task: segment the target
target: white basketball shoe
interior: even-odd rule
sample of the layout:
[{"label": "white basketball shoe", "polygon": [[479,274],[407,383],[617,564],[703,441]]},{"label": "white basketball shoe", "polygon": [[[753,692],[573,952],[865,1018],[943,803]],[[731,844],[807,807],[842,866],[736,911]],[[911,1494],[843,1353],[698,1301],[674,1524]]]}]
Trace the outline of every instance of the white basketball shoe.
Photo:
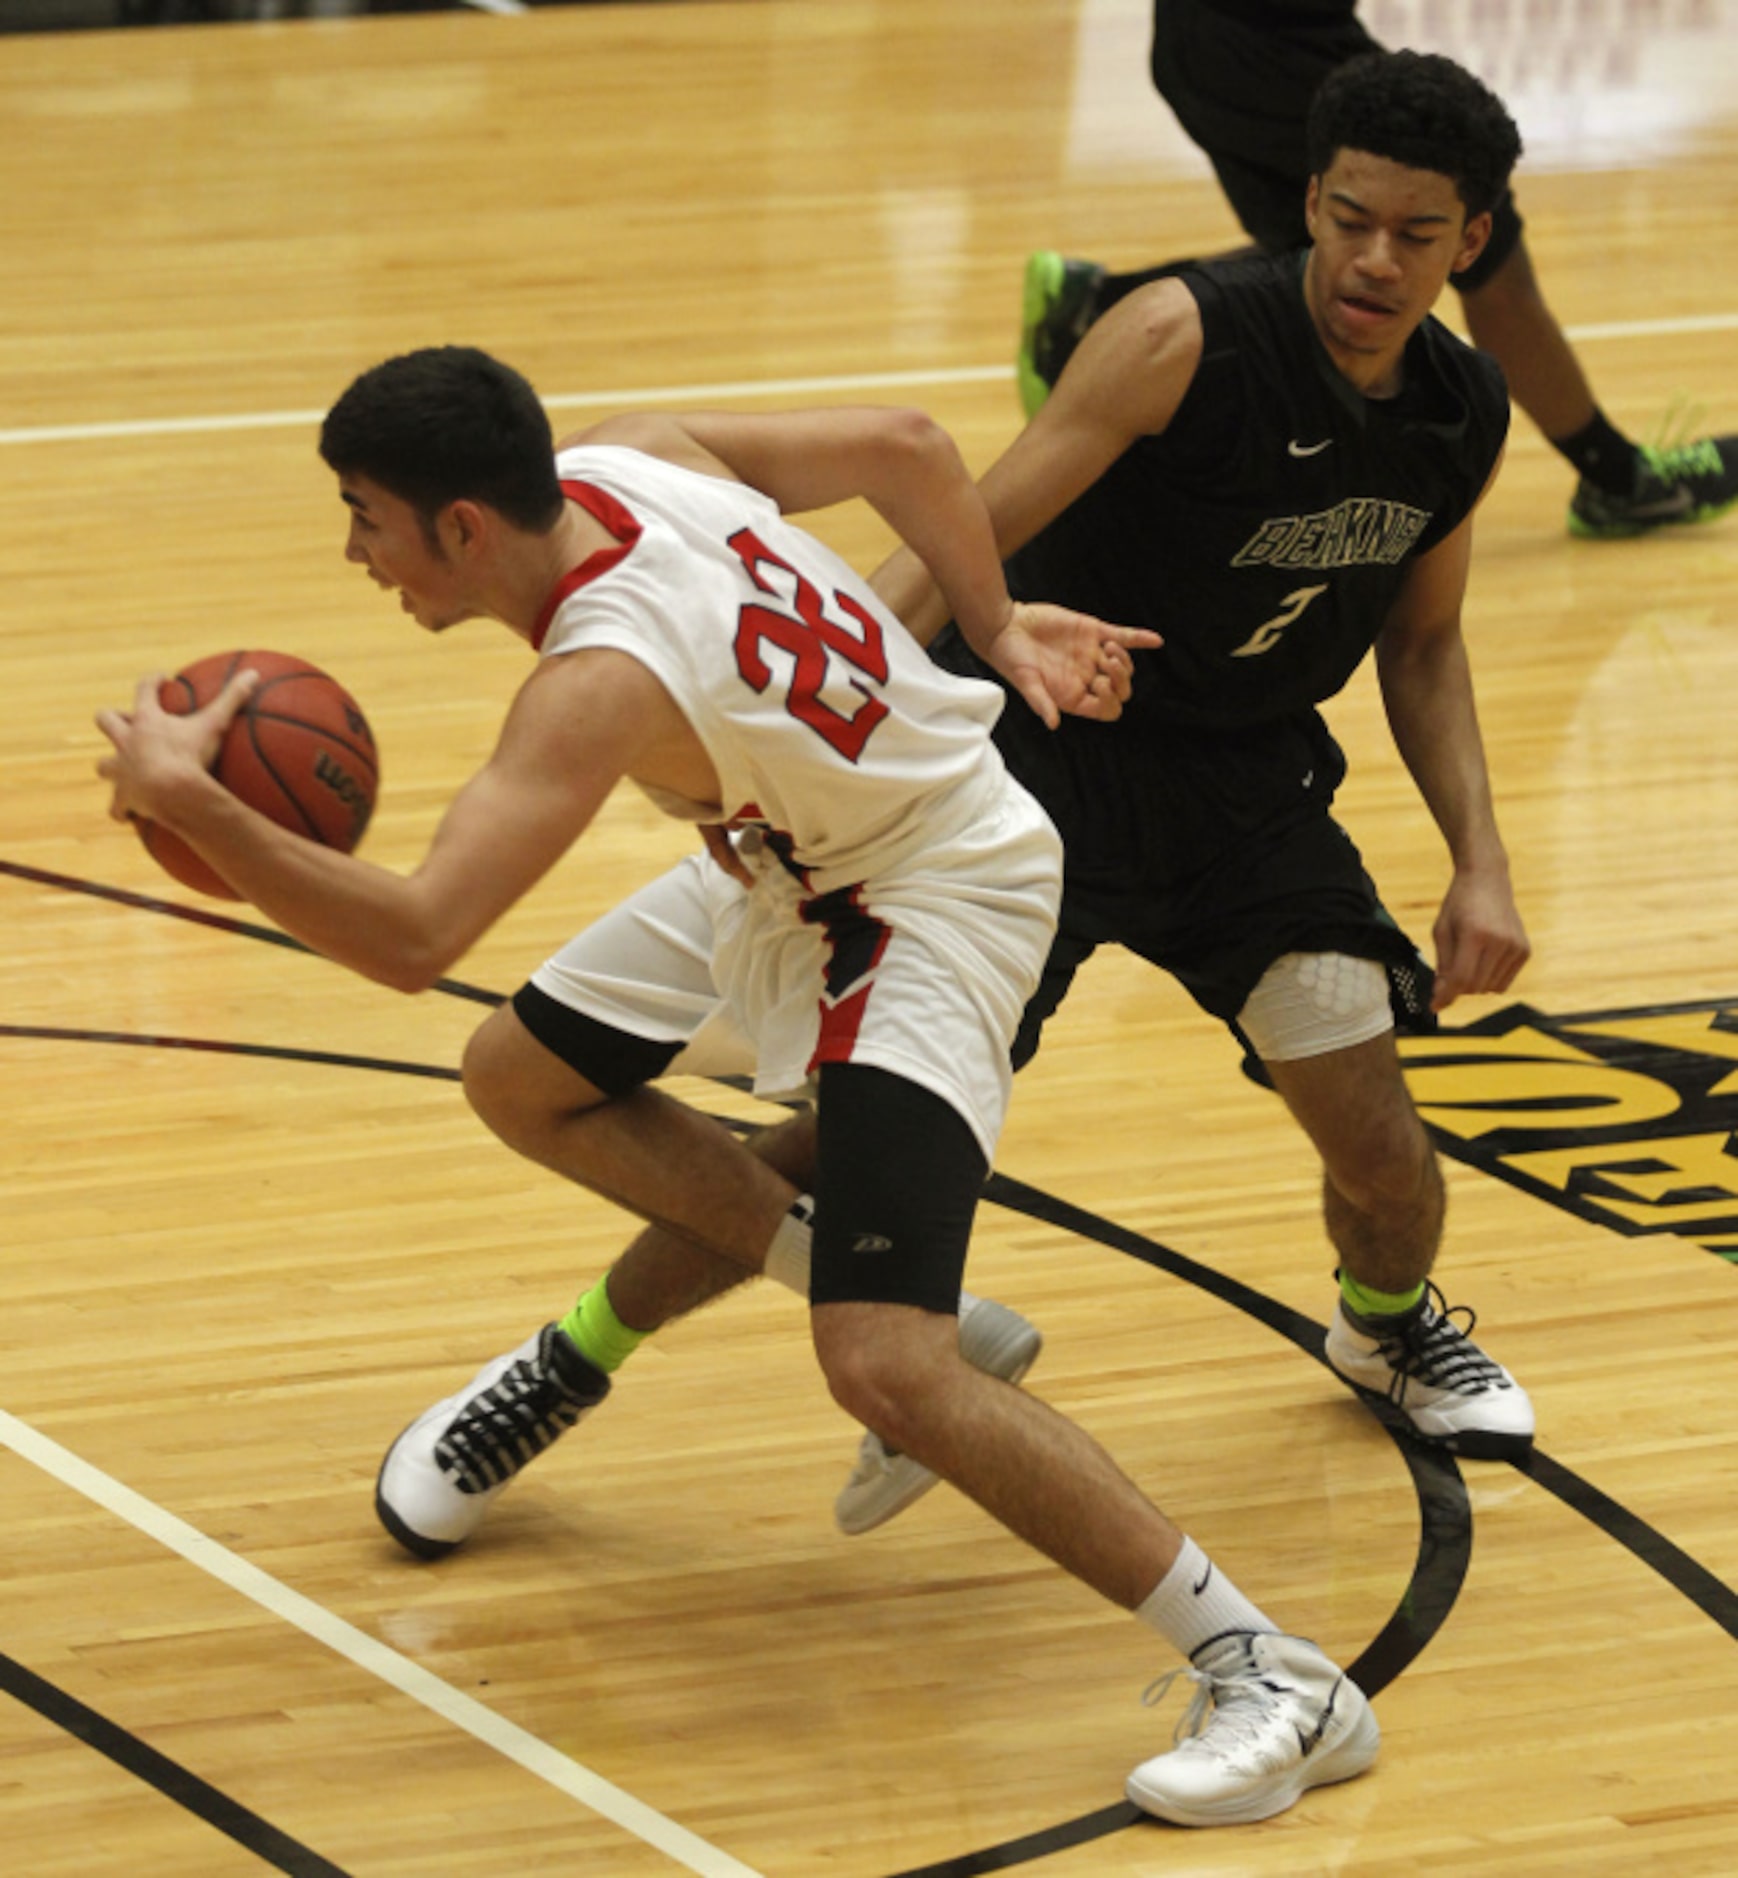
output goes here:
[{"label": "white basketball shoe", "polygon": [[1199,1686],[1175,1733],[1177,1747],[1136,1767],[1127,1780],[1127,1797],[1145,1812],[1180,1826],[1250,1824],[1290,1808],[1310,1788],[1349,1779],[1366,1771],[1377,1757],[1381,1732],[1366,1697],[1312,1642],[1282,1635],[1238,1632],[1214,1640],[1195,1654],[1194,1667],[1162,1677],[1148,1692],[1148,1701],[1159,1699],[1177,1675],[1187,1675]]}]

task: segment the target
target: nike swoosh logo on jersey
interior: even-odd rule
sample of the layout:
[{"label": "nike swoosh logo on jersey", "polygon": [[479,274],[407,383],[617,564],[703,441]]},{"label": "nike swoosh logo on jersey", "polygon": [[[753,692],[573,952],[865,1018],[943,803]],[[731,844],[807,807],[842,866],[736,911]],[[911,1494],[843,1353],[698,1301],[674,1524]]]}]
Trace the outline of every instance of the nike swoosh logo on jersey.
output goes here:
[{"label": "nike swoosh logo on jersey", "polygon": [[852,1253],[863,1254],[878,1254],[892,1250],[893,1242],[888,1238],[878,1234],[864,1232],[856,1235],[851,1246]]},{"label": "nike swoosh logo on jersey", "polygon": [[1333,439],[1329,438],[1318,443],[1309,445],[1300,444],[1295,438],[1288,442],[1288,453],[1295,458],[1304,458],[1311,457],[1330,447]]}]

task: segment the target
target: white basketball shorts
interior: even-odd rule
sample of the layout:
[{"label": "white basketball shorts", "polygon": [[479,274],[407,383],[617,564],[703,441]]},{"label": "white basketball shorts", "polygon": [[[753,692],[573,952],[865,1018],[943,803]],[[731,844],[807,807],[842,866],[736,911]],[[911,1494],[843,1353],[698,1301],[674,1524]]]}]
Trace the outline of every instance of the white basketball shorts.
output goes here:
[{"label": "white basketball shorts", "polygon": [[774,1101],[806,1097],[822,1062],[867,1063],[925,1087],[955,1108],[972,1128],[987,1161],[992,1160],[1011,1089],[1010,1044],[1048,952],[1061,899],[1061,844],[1046,815],[1026,792],[1009,785],[965,831],[935,843],[891,874],[818,896],[802,886],[749,831],[739,847],[757,882],[745,889],[705,855],[690,856],[581,933],[532,974],[532,985],[558,1003],[632,1036],[681,1046],[666,1075],[752,1074],[756,1093]]}]

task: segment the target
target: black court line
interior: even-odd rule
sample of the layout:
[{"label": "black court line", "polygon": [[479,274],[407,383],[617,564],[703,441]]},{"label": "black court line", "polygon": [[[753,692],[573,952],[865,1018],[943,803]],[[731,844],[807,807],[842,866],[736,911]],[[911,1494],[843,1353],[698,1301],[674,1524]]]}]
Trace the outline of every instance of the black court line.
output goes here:
[{"label": "black court line", "polygon": [[1536,1448],[1526,1459],[1513,1464],[1520,1471],[1624,1547],[1723,1628],[1730,1635],[1738,1639],[1738,1593],[1659,1532],[1578,1475]]},{"label": "black court line", "polygon": [[182,1037],[49,1026],[0,1024],[0,1037],[98,1043],[121,1046],[276,1059],[450,1081],[460,1081],[461,1071],[452,1068],[315,1050]]},{"label": "black court line", "polygon": [[0,1653],[0,1689],[114,1762],[273,1867],[296,1878],[347,1878],[343,1870],[94,1710],[57,1688],[4,1653]]},{"label": "black court line", "polygon": [[[325,962],[323,956],[297,939],[273,927],[160,898],[84,880],[0,859],[0,875],[48,886],[271,944]],[[492,1006],[505,1002],[502,995],[444,977],[429,987],[449,995]]]},{"label": "black court line", "polygon": [[[1453,1455],[1418,1442],[1406,1417],[1387,1402],[1358,1389],[1353,1391],[1385,1428],[1412,1474],[1421,1520],[1420,1547],[1413,1574],[1393,1617],[1347,1672],[1371,1698],[1407,1668],[1441,1626],[1458,1597],[1470,1559],[1472,1536],[1470,1501]],[[1240,1282],[1127,1228],[1120,1227],[1000,1173],[993,1173],[985,1189],[986,1200],[1075,1236],[1121,1251],[1216,1297],[1283,1336],[1326,1369],[1324,1326]]]}]

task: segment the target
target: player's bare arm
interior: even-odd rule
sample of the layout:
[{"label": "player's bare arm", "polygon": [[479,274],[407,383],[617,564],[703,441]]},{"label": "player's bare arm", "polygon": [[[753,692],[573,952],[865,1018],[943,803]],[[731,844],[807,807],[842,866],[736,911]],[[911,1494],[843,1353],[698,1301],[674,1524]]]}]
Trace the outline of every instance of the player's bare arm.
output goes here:
[{"label": "player's bare arm", "polygon": [[1164,279],[1130,294],[1090,328],[1042,408],[985,475],[981,484],[1001,555],[1014,554],[1089,488],[1141,437],[1162,434],[1169,426],[1199,367],[1203,342],[1199,306],[1182,280]]},{"label": "player's bare arm", "polygon": [[853,407],[772,415],[735,414],[633,415],[614,418],[564,439],[560,447],[617,443],[708,473],[736,478],[770,496],[786,514],[799,514],[857,498],[867,501],[898,534],[973,645],[1002,668],[1042,719],[1054,727],[1062,710],[1114,717],[1128,691],[1127,647],[1157,644],[1149,632],[1121,628],[1063,608],[1014,603],[1007,592],[996,544],[983,501],[950,435],[915,408]]},{"label": "player's bare arm", "polygon": [[1433,930],[1438,962],[1434,1007],[1441,1010],[1462,994],[1501,992],[1510,986],[1531,952],[1511,886],[1508,855],[1498,830],[1460,616],[1473,534],[1470,514],[1451,535],[1416,562],[1376,641],[1376,662],[1384,705],[1395,743],[1447,845],[1455,871]]},{"label": "player's bare arm", "polygon": [[301,941],[363,975],[407,992],[425,989],[443,975],[578,840],[617,781],[627,774],[704,800],[716,797],[717,779],[672,700],[646,668],[624,653],[592,649],[542,661],[517,694],[490,759],[453,800],[422,863],[409,876],[333,851],[289,833],[230,795],[202,766],[247,691],[235,682],[202,712],[178,718],[160,709],[154,679],[141,684],[131,712],[105,711],[96,720],[115,748],[98,770],[114,786],[111,814],[149,816],[182,837],[246,899]]},{"label": "player's bare arm", "polygon": [[[1081,495],[1140,437],[1162,433],[1169,425],[1200,364],[1202,333],[1198,305],[1182,282],[1168,278],[1130,294],[1089,329],[1046,403],[980,481],[999,554],[1014,554]],[[920,641],[927,644],[950,618],[947,602],[918,558],[899,550],[878,569],[871,583]]]}]

